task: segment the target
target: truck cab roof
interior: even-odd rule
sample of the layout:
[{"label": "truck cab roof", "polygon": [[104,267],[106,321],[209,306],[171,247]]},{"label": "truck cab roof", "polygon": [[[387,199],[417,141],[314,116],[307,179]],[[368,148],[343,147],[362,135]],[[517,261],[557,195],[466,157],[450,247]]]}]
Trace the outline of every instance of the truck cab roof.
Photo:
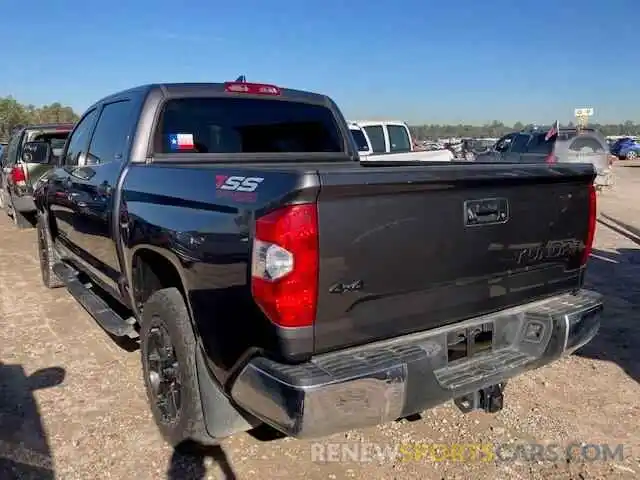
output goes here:
[{"label": "truck cab roof", "polygon": [[348,121],[350,128],[352,125],[362,127],[378,125],[395,125],[406,126],[406,122],[398,120],[352,120]]},{"label": "truck cab roof", "polygon": [[[145,97],[154,92],[158,92],[164,97],[172,98],[191,97],[210,97],[230,95],[235,94],[224,89],[231,83],[244,83],[242,82],[206,83],[190,82],[185,82],[183,83],[158,83],[141,85],[112,94],[101,99],[93,104],[90,109],[102,103],[113,101],[126,97]],[[317,93],[299,90],[283,88],[272,85],[267,85],[278,89],[280,95],[263,95],[264,98],[277,98],[285,100],[317,104],[326,104],[330,102],[329,97]],[[246,85],[263,85],[261,84],[254,84],[249,82],[245,82]]]}]

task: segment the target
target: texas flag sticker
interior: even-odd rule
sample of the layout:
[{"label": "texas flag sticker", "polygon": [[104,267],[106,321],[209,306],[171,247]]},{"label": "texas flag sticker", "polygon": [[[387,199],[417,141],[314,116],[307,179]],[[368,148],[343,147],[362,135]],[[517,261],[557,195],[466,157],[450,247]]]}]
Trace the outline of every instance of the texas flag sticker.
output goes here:
[{"label": "texas flag sticker", "polygon": [[169,141],[171,150],[181,151],[184,150],[190,150],[194,149],[194,143],[192,134],[182,133],[176,134],[169,134]]}]

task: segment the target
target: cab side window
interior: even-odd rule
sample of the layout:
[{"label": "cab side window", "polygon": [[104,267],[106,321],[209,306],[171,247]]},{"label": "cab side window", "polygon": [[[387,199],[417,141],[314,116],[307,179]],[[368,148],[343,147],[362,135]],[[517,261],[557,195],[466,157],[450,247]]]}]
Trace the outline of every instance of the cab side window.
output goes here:
[{"label": "cab side window", "polygon": [[374,153],[386,153],[386,148],[384,131],[382,126],[367,126],[363,128],[366,132],[371,144],[371,147]]},{"label": "cab side window", "polygon": [[87,147],[97,114],[97,110],[93,109],[82,118],[77,125],[67,143],[67,147],[62,160],[63,166],[78,166],[82,153]]},{"label": "cab side window", "polygon": [[498,152],[502,153],[508,151],[513,139],[514,135],[515,134],[509,134],[499,139],[495,146],[495,150]]},{"label": "cab side window", "polygon": [[121,160],[129,143],[129,136],[131,128],[131,101],[125,100],[104,105],[92,137],[87,158],[86,164],[91,165],[104,164],[116,160]]},{"label": "cab side window", "polygon": [[525,153],[527,150],[527,146],[530,139],[530,135],[521,134],[517,134],[513,140],[510,151],[516,153]]},{"label": "cab side window", "polygon": [[396,152],[394,153],[403,152],[410,152],[412,147],[408,132],[406,128],[402,126],[396,125],[388,125],[387,127],[390,145],[390,152]]}]

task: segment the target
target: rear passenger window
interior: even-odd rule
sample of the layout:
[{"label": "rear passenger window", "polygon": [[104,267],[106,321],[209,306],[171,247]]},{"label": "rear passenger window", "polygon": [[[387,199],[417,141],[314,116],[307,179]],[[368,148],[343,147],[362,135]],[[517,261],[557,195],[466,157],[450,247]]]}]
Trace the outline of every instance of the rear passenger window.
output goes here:
[{"label": "rear passenger window", "polygon": [[411,145],[409,136],[405,127],[397,125],[388,125],[387,127],[389,138],[390,148],[390,152],[407,152],[411,151]]},{"label": "rear passenger window", "polygon": [[510,151],[514,153],[524,153],[527,151],[526,148],[530,138],[529,135],[518,134],[520,135],[516,135],[512,142],[512,145]]},{"label": "rear passenger window", "polygon": [[532,137],[527,147],[527,152],[525,153],[548,155],[552,152],[555,141],[555,138],[548,141],[545,138],[546,134],[539,134]]},{"label": "rear passenger window", "polygon": [[606,151],[605,147],[597,140],[593,138],[587,137],[578,137],[570,144],[569,150],[577,152],[586,153],[601,153]]},{"label": "rear passenger window", "polygon": [[99,118],[92,138],[86,163],[88,165],[102,164],[123,158],[125,149],[128,144],[128,138],[131,128],[131,102],[127,100],[108,104],[104,106]]},{"label": "rear passenger window", "polygon": [[366,126],[368,127],[363,127],[366,132],[371,144],[371,147],[374,153],[386,153],[386,147],[384,133],[382,126]]}]

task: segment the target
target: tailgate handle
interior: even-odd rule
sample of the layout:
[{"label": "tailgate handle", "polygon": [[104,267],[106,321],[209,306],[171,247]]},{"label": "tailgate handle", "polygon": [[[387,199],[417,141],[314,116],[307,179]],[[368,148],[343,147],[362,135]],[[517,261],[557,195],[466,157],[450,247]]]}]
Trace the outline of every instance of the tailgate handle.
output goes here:
[{"label": "tailgate handle", "polygon": [[492,224],[498,224],[507,222],[509,218],[508,200],[504,198],[492,198],[490,199],[469,200],[464,203],[465,219],[465,226],[483,225]]}]

